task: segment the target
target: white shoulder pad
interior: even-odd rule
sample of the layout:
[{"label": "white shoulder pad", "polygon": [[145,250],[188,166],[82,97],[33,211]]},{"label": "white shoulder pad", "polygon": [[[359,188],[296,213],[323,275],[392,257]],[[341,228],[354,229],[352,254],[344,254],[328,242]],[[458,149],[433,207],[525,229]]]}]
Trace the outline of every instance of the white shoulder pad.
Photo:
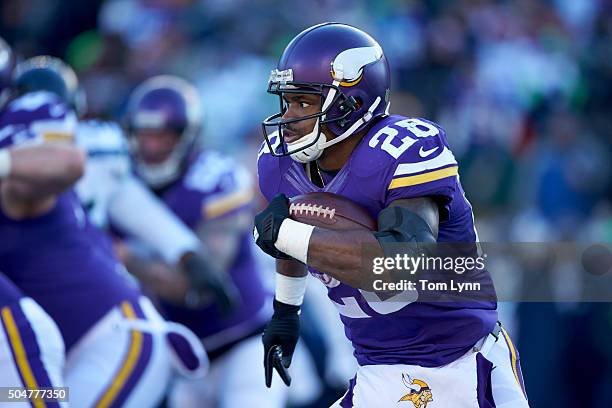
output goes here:
[{"label": "white shoulder pad", "polygon": [[123,154],[127,154],[128,150],[128,142],[120,126],[114,122],[107,122],[95,120],[89,120],[80,122],[77,128],[76,137],[77,145],[87,151],[89,155],[96,156],[94,155]]},{"label": "white shoulder pad", "polygon": [[35,111],[47,105],[56,105],[59,100],[55,94],[44,91],[39,92],[33,92],[25,94],[11,101],[7,109],[9,112],[28,111]]}]

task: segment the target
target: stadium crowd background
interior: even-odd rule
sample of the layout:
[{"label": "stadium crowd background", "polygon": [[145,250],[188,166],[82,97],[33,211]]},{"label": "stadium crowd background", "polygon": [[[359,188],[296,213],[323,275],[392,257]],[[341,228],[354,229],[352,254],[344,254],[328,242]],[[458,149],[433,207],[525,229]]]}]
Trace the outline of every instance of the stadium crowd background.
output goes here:
[{"label": "stadium crowd background", "polygon": [[[361,27],[380,41],[393,71],[392,111],[409,116],[422,116],[440,123],[446,130],[451,145],[460,163],[462,183],[473,206],[481,241],[569,241],[610,242],[612,235],[611,179],[612,101],[612,3],[604,0],[514,0],[403,1],[327,0],[310,1],[184,0],[3,0],[0,6],[0,33],[23,58],[46,53],[62,58],[76,69],[87,96],[88,116],[119,120],[130,89],[149,76],[164,73],[181,75],[195,83],[203,96],[205,120],[204,143],[240,157],[254,169],[256,152],[262,139],[260,121],[278,108],[278,99],[266,94],[267,77],[286,43],[302,29],[321,21],[341,21]],[[518,343],[529,400],[534,407],[612,407],[612,308],[611,303],[561,302],[557,303],[522,303],[502,305]]]}]

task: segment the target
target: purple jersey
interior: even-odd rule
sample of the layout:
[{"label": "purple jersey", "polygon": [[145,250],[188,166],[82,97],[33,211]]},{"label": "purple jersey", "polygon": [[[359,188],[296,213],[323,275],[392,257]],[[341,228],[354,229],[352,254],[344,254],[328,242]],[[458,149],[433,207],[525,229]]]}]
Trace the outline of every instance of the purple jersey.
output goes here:
[{"label": "purple jersey", "polygon": [[77,123],[76,115],[55,95],[47,92],[34,92],[22,96],[10,102],[0,114],[0,148],[27,143],[38,143],[44,141],[72,140]]},{"label": "purple jersey", "polygon": [[57,323],[68,349],[90,328],[111,309],[125,300],[136,301],[140,291],[124,276],[122,267],[117,261],[105,236],[89,223],[74,192],[68,192],[59,196],[56,204],[51,211],[39,217],[16,221],[9,218],[0,210],[0,242],[4,242],[0,249],[0,269],[28,296],[32,297]]},{"label": "purple jersey", "polygon": [[[161,197],[168,206],[186,225],[195,230],[208,222],[245,211],[251,213],[253,192],[251,179],[248,173],[231,159],[215,152],[205,151],[198,154],[182,177],[162,192]],[[265,292],[261,278],[255,264],[251,231],[245,231],[241,238],[235,258],[230,267],[229,273],[240,294],[241,305],[230,316],[223,316],[217,306],[213,305],[200,309],[191,309],[165,304],[164,308],[168,318],[186,325],[200,337],[209,351],[213,351],[261,328],[271,313],[267,306],[269,295]]]},{"label": "purple jersey", "polygon": [[[444,131],[433,123],[420,119],[393,115],[382,119],[372,127],[357,146],[343,168],[334,176],[321,174],[326,187],[320,188],[311,182],[303,166],[289,157],[276,158],[270,154],[267,145],[263,144],[258,156],[259,187],[269,201],[278,193],[285,193],[288,197],[322,191],[334,193],[348,198],[367,209],[374,218],[394,200],[428,196],[435,198],[440,205],[440,218],[438,242],[475,242],[477,238],[473,223],[472,211],[459,182],[457,163],[448,145]],[[453,361],[465,353],[481,338],[492,330],[497,319],[496,302],[431,303],[421,302],[381,301],[375,293],[356,289],[310,268],[311,273],[323,281],[328,288],[328,295],[338,308],[348,338],[352,342],[359,365],[382,364],[406,364],[436,367]],[[277,148],[279,141],[277,136],[273,148]]]},{"label": "purple jersey", "polygon": [[0,272],[0,308],[7,305],[13,304],[20,300],[24,296],[21,292],[4,274]]},{"label": "purple jersey", "polygon": [[[108,239],[88,221],[75,194],[70,190],[58,196],[56,203],[50,211],[37,217],[20,220],[12,220],[0,209],[0,269],[25,295],[34,299],[57,323],[68,350],[90,328],[112,308],[125,300],[135,301],[139,295],[139,290],[122,275],[122,266],[117,262]],[[35,93],[23,96],[9,104],[0,117],[0,147],[46,140],[68,140],[73,136],[75,121],[74,114],[53,95],[46,93]]]}]

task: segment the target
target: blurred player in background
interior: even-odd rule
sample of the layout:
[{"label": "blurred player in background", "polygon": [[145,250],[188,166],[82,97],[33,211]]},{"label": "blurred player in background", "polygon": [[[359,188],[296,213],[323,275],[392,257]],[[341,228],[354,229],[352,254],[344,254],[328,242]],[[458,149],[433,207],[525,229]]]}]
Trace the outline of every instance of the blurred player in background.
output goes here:
[{"label": "blurred player in background", "polygon": [[[270,313],[268,295],[264,289],[254,261],[250,234],[252,215],[252,185],[250,176],[241,166],[219,153],[200,149],[197,142],[201,126],[201,107],[199,97],[194,87],[182,79],[170,76],[158,76],[145,81],[133,91],[129,101],[126,122],[133,151],[136,172],[184,223],[194,230],[210,252],[209,267],[222,271],[238,290],[238,302],[235,310],[227,311],[212,299],[191,297],[185,305],[184,296],[177,299],[162,298],[163,311],[168,318],[185,324],[200,337],[211,358],[211,371],[205,382],[179,382],[170,398],[170,405],[177,407],[232,407],[249,406],[284,407],[285,390],[278,386],[270,394],[253,368],[263,359],[260,344],[261,330]],[[126,260],[129,269],[136,254],[131,254]],[[150,272],[139,260],[143,275]]]},{"label": "blurred player in background", "polygon": [[[78,121],[76,133],[76,144],[86,152],[87,158],[84,176],[76,183],[76,191],[91,222],[99,228],[106,229],[111,225],[117,228],[120,232],[142,240],[163,257],[165,261],[185,272],[186,278],[178,275],[176,285],[186,285],[186,280],[190,281],[190,288],[195,291],[208,291],[215,290],[220,302],[230,302],[223,283],[217,275],[205,275],[210,271],[200,268],[203,256],[198,238],[170,211],[149,190],[143,183],[132,174],[126,139],[120,126],[113,122],[91,119]],[[77,76],[69,66],[59,59],[48,56],[38,56],[23,62],[20,76],[24,78],[17,85],[21,94],[35,89],[43,89],[57,95],[75,110],[81,117],[85,110],[85,96],[79,88]],[[151,280],[146,283],[160,290],[169,290],[168,281]]]},{"label": "blurred player in background", "polygon": [[[492,285],[485,285],[490,301],[437,302],[415,301],[414,292],[404,292],[383,300],[366,285],[372,272],[362,269],[364,245],[374,248],[375,256],[394,256],[387,243],[477,242],[471,206],[465,197],[457,175],[457,165],[442,129],[430,121],[388,114],[390,79],[388,64],[379,43],[362,31],[344,24],[324,23],[305,30],[290,42],[270,78],[268,92],[279,95],[282,111],[263,121],[265,139],[258,157],[259,186],[271,204],[255,218],[257,244],[267,253],[278,259],[274,315],[264,333],[266,381],[270,383],[273,367],[283,376],[290,362],[299,333],[299,312],[306,285],[307,268],[327,285],[329,298],[337,306],[360,367],[346,394],[334,407],[396,407],[402,400],[424,408],[432,401],[435,405],[458,407],[489,406],[527,407],[517,353],[507,334],[497,322],[495,295]],[[315,227],[289,219],[288,197],[319,191],[339,194],[365,207],[373,217],[378,217],[378,232],[356,230],[349,233]],[[408,256],[421,256],[426,247],[407,246]],[[277,132],[268,135],[267,127],[273,127]],[[280,359],[273,356],[279,347]]]},{"label": "blurred player in background", "polygon": [[[63,374],[65,360],[64,343],[56,324],[46,312],[30,297],[26,295],[7,278],[0,270],[0,365],[0,384],[4,386],[30,388],[59,387],[64,385]],[[17,153],[8,148],[0,147],[0,198],[4,202],[4,189],[10,189],[10,184],[27,175],[23,168],[24,152]],[[4,115],[4,104],[7,100],[14,60],[10,47],[0,37],[0,121]],[[50,174],[52,187],[60,189],[64,186],[57,178],[64,178],[60,173]],[[4,139],[9,133],[1,133],[0,138],[0,146],[5,146]],[[46,406],[53,407],[64,406],[65,404],[48,402]],[[29,406],[29,403],[11,403],[11,406]],[[2,246],[9,244],[2,240]],[[10,199],[10,192],[6,197]],[[9,187],[5,187],[8,181]]]},{"label": "blurred player in background", "polygon": [[13,78],[14,96],[1,117],[2,146],[10,149],[11,161],[10,176],[2,182],[2,208],[0,214],[2,242],[11,243],[0,248],[0,267],[21,290],[36,300],[56,322],[66,345],[65,383],[70,389],[70,402],[76,406],[155,406],[163,397],[173,373],[179,348],[189,354],[190,362],[202,362],[203,358],[177,330],[167,330],[167,325],[149,301],[129,279],[115,257],[109,239],[89,222],[72,187],[85,170],[85,154],[72,143],[77,124],[76,115],[68,103],[67,81],[56,73],[63,71],[47,68],[60,62],[43,59],[29,59],[16,67]]}]

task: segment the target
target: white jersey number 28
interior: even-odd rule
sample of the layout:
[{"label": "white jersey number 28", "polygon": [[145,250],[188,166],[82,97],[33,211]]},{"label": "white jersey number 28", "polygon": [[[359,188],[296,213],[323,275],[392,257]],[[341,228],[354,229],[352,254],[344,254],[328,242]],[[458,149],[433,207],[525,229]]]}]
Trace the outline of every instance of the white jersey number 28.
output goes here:
[{"label": "white jersey number 28", "polygon": [[[369,141],[369,146],[375,148],[379,145],[381,137],[386,136],[380,148],[396,159],[397,159],[420,138],[435,136],[439,133],[439,129],[431,124],[419,119],[413,118],[409,118],[398,121],[379,130]],[[397,137],[400,132],[397,128],[408,130],[410,133],[400,138]],[[391,143],[394,141],[399,145],[395,146]]]},{"label": "white jersey number 28", "polygon": [[[411,303],[415,302],[418,298],[418,291],[407,291],[401,292],[383,301],[376,293],[359,290],[361,296],[372,310],[377,313],[384,315],[393,313],[402,309]],[[370,318],[371,316],[363,310],[356,298],[352,297],[341,297],[342,304],[333,300],[332,301],[338,309],[340,314],[346,317],[353,318]]]}]

